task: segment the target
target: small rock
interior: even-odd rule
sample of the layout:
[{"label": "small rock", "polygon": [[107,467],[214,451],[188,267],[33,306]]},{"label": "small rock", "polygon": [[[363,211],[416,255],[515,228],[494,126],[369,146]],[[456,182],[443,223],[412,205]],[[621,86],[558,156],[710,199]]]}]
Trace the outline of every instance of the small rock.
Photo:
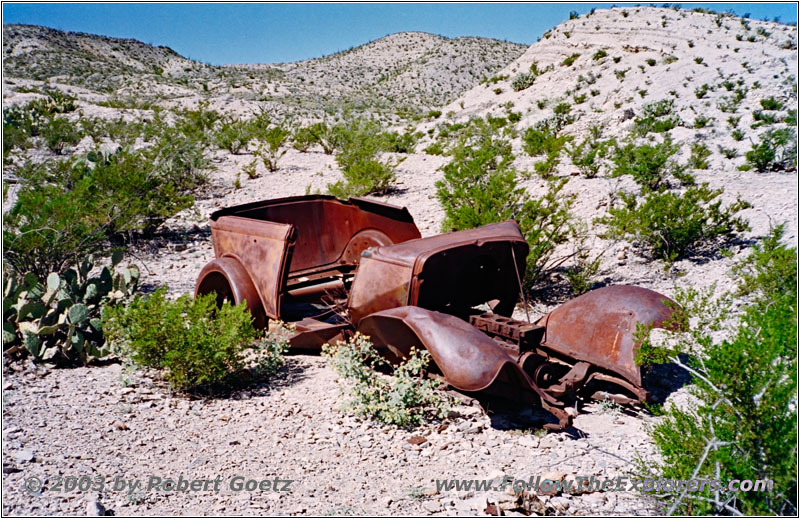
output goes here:
[{"label": "small rock", "polygon": [[424,436],[415,435],[407,439],[407,442],[413,445],[419,445],[424,443],[428,441],[427,440]]},{"label": "small rock", "polygon": [[421,506],[427,511],[431,513],[435,513],[441,511],[442,507],[441,503],[434,501],[424,501]]},{"label": "small rock", "polygon": [[114,423],[114,425],[117,430],[122,430],[120,431],[128,430],[129,428],[125,423],[118,421]]},{"label": "small rock", "polygon": [[86,516],[105,516],[106,511],[104,507],[99,500],[95,499],[91,499],[87,502],[86,509]]},{"label": "small rock", "polygon": [[623,260],[627,259],[627,254],[625,250],[623,248],[623,250],[619,252],[617,257],[618,257],[619,260]]},{"label": "small rock", "polygon": [[557,496],[550,499],[549,504],[554,508],[559,511],[566,511],[569,507],[570,503],[567,498],[561,496]]},{"label": "small rock", "polygon": [[33,451],[27,450],[20,450],[13,454],[14,459],[19,463],[32,462],[35,458]]}]

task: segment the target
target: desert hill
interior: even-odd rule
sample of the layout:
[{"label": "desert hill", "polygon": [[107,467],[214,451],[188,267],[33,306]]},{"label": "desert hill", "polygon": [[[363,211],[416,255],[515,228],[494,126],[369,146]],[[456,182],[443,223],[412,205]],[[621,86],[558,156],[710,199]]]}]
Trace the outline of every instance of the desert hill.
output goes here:
[{"label": "desert hill", "polygon": [[187,59],[165,47],[156,47],[132,40],[60,31],[38,26],[8,25],[3,29],[4,74],[10,78],[51,81],[78,86],[114,97],[156,101],[169,99],[225,97],[226,101],[235,100],[250,108],[257,103],[267,104],[277,111],[316,117],[345,110],[407,116],[453,100],[483,77],[489,77],[523,53],[527,46],[492,39],[471,37],[451,38],[416,32],[393,34],[363,45],[327,56],[295,63],[214,66]]}]

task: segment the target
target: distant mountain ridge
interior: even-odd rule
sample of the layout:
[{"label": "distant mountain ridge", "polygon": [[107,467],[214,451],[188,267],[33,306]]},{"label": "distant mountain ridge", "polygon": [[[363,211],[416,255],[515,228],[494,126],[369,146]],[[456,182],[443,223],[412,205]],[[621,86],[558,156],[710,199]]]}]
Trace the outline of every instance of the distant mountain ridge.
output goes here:
[{"label": "distant mountain ridge", "polygon": [[331,113],[343,108],[358,111],[418,112],[452,101],[485,77],[489,77],[524,53],[528,45],[476,37],[448,38],[427,33],[411,32],[393,34],[335,54],[292,63],[213,66],[185,58],[166,46],[157,47],[134,40],[63,31],[45,27],[24,25],[3,25],[4,74],[8,77],[42,81],[53,80],[115,95],[160,98],[229,94],[245,100],[281,103],[312,113]]}]

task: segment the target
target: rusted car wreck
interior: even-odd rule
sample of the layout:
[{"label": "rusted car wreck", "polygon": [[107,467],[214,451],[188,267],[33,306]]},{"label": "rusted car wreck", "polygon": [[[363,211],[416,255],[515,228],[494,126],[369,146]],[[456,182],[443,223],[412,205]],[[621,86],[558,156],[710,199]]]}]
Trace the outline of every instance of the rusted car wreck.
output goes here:
[{"label": "rusted car wreck", "polygon": [[358,331],[370,336],[373,342],[391,361],[403,358],[412,347],[428,349],[435,364],[431,369],[432,376],[442,376],[451,387],[469,394],[484,393],[542,406],[559,420],[551,428],[565,428],[571,421],[570,407],[578,397],[601,397],[588,393],[593,381],[616,387],[610,396],[621,403],[647,400],[639,367],[634,363],[636,323],[659,327],[671,314],[664,295],[636,286],[611,286],[598,289],[569,301],[533,323],[510,318],[520,295],[528,246],[514,220],[423,239],[408,210],[356,197],[345,202],[329,196],[302,196],[264,201],[221,209],[210,216],[215,259],[203,268],[197,280],[195,295],[216,292],[218,300],[245,301],[257,326],[266,326],[269,318],[292,322],[297,329],[290,343],[294,351],[319,351],[322,345]]}]

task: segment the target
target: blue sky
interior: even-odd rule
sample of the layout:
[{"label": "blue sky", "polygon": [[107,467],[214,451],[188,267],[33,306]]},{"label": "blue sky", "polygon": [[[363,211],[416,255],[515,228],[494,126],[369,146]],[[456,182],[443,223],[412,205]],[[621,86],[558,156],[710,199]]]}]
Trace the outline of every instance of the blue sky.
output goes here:
[{"label": "blue sky", "polygon": [[[153,3],[122,4],[86,3],[3,3],[3,23],[20,23],[42,25],[59,29],[135,39],[154,45],[164,45],[189,58],[215,64],[285,62],[317,57],[356,46],[392,33],[404,31],[422,31],[448,36],[481,36],[531,44],[547,30],[568,19],[570,11],[587,12],[592,8],[611,7],[611,3],[477,3],[465,4],[453,3],[311,4]],[[748,12],[753,19],[780,17],[783,22],[797,22],[797,3],[680,3],[683,8],[703,7],[721,11],[731,10],[740,16]]]}]

